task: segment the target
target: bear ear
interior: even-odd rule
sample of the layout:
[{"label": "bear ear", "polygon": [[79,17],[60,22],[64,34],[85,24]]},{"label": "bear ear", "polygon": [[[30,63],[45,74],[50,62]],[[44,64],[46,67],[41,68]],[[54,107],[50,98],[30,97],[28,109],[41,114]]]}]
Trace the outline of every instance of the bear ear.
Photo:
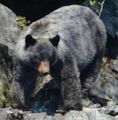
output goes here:
[{"label": "bear ear", "polygon": [[53,38],[49,39],[50,42],[56,47],[57,47],[60,40],[60,36],[58,35],[57,35]]},{"label": "bear ear", "polygon": [[25,38],[25,47],[26,49],[31,46],[32,46],[36,43],[36,39],[34,39],[31,35],[27,35]]}]

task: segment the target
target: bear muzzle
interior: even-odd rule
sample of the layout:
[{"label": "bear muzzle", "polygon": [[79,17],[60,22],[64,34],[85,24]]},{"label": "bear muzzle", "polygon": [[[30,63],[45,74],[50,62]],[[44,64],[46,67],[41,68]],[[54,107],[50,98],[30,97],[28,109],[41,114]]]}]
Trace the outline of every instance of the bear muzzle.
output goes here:
[{"label": "bear muzzle", "polygon": [[50,70],[49,60],[48,62],[48,60],[45,60],[41,61],[41,62],[36,69],[40,75],[45,75],[49,74]]}]

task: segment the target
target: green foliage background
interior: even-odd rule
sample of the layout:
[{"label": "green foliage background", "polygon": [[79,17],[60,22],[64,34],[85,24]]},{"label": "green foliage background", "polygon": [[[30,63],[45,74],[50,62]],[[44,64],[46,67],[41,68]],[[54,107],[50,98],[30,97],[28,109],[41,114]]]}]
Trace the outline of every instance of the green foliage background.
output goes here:
[{"label": "green foliage background", "polygon": [[85,5],[90,7],[92,10],[98,14],[100,13],[101,5],[104,0],[85,0]]}]

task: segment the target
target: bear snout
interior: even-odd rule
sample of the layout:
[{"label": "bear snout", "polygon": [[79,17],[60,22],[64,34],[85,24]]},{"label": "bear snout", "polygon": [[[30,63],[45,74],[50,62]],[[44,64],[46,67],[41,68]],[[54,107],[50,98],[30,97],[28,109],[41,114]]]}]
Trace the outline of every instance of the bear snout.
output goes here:
[{"label": "bear snout", "polygon": [[36,69],[40,75],[45,75],[49,74],[50,70],[49,60],[48,62],[48,60],[45,60],[41,61],[41,62]]}]

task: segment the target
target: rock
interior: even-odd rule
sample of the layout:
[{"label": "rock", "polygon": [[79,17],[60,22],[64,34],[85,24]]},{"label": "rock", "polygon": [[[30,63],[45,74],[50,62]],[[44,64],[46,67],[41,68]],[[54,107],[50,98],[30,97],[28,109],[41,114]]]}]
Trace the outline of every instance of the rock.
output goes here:
[{"label": "rock", "polygon": [[100,112],[111,115],[112,116],[117,116],[118,114],[118,105],[108,105],[110,106],[103,107],[100,111]]},{"label": "rock", "polygon": [[117,120],[117,118],[111,116],[104,113],[102,113],[97,110],[93,109],[89,109],[82,111],[71,111],[65,114],[66,115],[57,114],[57,113],[52,115],[48,115],[48,114],[44,112],[45,113],[33,113],[29,111],[13,110],[15,109],[7,108],[3,108],[5,109],[1,109],[0,112],[0,120]]},{"label": "rock", "polygon": [[[116,74],[117,72],[117,75],[118,75],[118,64],[118,60],[113,60],[111,63],[111,70],[115,72]],[[117,79],[118,77],[117,76]]]},{"label": "rock", "polygon": [[103,7],[101,10],[100,17],[104,23],[106,27],[108,35],[107,40],[108,38],[107,43],[107,56],[111,58],[115,58],[115,60],[118,56],[118,0],[104,0]]},{"label": "rock", "polygon": [[116,118],[116,120],[118,120],[118,115],[114,118]]},{"label": "rock", "polygon": [[[106,81],[104,81],[108,83],[102,83],[101,85],[101,90],[99,91],[102,95],[102,93],[106,94],[108,100],[108,97],[110,101],[110,99],[114,101],[118,104],[118,92],[117,94],[118,88],[118,80],[114,79]],[[102,87],[103,84],[105,86]]]},{"label": "rock", "polygon": [[95,110],[92,111],[92,110],[88,111],[83,111],[85,112],[81,111],[80,112],[74,111],[72,111],[68,112],[64,117],[66,118],[63,120],[117,120],[115,118],[105,114],[99,112]]},{"label": "rock", "polygon": [[0,45],[0,107],[5,107],[10,105],[11,97],[11,81],[12,77],[11,64],[11,58],[8,54],[8,47],[1,44]]},{"label": "rock", "polygon": [[12,72],[12,63],[10,54],[14,48],[15,44],[16,41],[21,31],[19,29],[16,23],[16,15],[9,9],[1,4],[0,5],[0,107],[5,107],[10,105],[11,99],[11,88]]},{"label": "rock", "polygon": [[[111,60],[111,61],[105,69],[104,67],[102,71],[101,69],[101,72],[98,78],[96,79],[99,79],[91,91],[93,95],[97,96],[97,100],[99,98],[106,100],[106,102],[109,101],[113,100],[117,105],[118,103],[118,73],[116,72],[117,70],[118,63],[118,59],[114,60]],[[103,105],[105,104],[104,102]]]},{"label": "rock", "polygon": [[0,119],[3,120],[7,120],[7,116],[9,116],[5,113],[7,112],[4,112],[1,108],[0,110]]},{"label": "rock", "polygon": [[11,49],[15,48],[14,47],[15,41],[16,41],[18,37],[20,32],[16,23],[16,16],[10,9],[6,7],[1,4],[0,5],[0,43],[7,46]]},{"label": "rock", "polygon": [[118,9],[118,0],[105,0],[103,5],[103,9],[101,15],[100,16],[104,23],[109,34],[110,35],[114,38],[115,38],[115,35],[118,39],[118,11],[117,13]]}]

